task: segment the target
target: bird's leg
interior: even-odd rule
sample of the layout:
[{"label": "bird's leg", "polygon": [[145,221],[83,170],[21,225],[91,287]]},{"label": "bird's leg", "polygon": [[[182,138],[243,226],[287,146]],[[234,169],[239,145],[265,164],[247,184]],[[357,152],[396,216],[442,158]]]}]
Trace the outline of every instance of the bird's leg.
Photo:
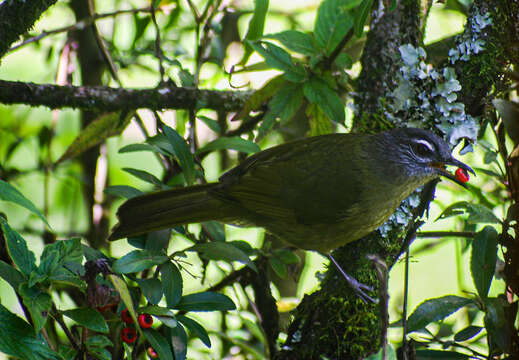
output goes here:
[{"label": "bird's leg", "polygon": [[327,256],[333,263],[338,270],[343,276],[351,287],[356,293],[362,301],[376,303],[377,301],[373,298],[366,294],[365,291],[373,291],[373,287],[367,285],[360,282],[356,279],[350,275],[346,273],[330,253],[327,254]]}]

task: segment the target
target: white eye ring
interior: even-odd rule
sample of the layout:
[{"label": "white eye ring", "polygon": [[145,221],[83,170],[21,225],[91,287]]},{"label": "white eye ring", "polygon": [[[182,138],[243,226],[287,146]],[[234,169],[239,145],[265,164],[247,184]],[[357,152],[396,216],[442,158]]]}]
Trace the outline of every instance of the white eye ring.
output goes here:
[{"label": "white eye ring", "polygon": [[434,148],[429,141],[418,139],[412,141],[411,147],[415,155],[421,157],[426,157],[431,154],[434,153]]}]

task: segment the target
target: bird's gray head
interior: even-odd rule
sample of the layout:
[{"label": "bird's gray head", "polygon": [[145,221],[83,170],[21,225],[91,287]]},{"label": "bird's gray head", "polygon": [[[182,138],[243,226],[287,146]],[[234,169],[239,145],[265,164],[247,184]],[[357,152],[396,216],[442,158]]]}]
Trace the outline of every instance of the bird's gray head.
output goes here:
[{"label": "bird's gray head", "polygon": [[441,138],[429,131],[415,128],[398,128],[382,134],[393,148],[391,152],[394,159],[402,165],[403,165],[408,176],[431,177],[440,176],[444,176],[465,187],[465,184],[460,181],[450,172],[446,170],[446,165],[453,165],[475,174],[470,167],[453,157],[448,144]]}]

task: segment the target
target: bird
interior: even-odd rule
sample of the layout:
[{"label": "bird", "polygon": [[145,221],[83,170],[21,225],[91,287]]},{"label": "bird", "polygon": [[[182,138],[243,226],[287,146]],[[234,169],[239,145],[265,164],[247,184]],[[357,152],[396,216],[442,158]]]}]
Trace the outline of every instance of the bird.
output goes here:
[{"label": "bird", "polygon": [[394,212],[401,202],[419,187],[436,178],[445,177],[461,185],[467,186],[445,167],[451,165],[475,174],[470,167],[452,156],[449,145],[441,138],[430,131],[416,128],[398,128],[376,134],[342,133],[322,135],[296,140],[272,147],[249,156],[240,164],[226,172],[215,182],[159,191],[130,198],[117,209],[118,221],[108,239],[113,240],[140,235],[154,231],[188,224],[214,220],[233,225],[261,227],[288,245],[305,250],[312,250],[328,256],[339,268],[350,284],[362,298],[370,298],[361,290],[369,288],[344,272],[330,254],[332,250],[362,238],[381,226]]}]

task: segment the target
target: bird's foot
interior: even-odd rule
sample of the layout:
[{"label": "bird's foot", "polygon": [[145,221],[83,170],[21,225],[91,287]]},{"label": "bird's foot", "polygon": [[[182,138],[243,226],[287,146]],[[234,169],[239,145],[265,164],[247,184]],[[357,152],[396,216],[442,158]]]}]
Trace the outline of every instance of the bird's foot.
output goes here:
[{"label": "bird's foot", "polygon": [[346,273],[333,257],[331,254],[327,254],[327,255],[336,267],[346,280],[350,286],[355,292],[358,297],[365,303],[369,302],[373,303],[377,303],[378,301],[372,297],[366,294],[366,292],[370,292],[374,290],[373,287],[360,282],[352,276]]}]

